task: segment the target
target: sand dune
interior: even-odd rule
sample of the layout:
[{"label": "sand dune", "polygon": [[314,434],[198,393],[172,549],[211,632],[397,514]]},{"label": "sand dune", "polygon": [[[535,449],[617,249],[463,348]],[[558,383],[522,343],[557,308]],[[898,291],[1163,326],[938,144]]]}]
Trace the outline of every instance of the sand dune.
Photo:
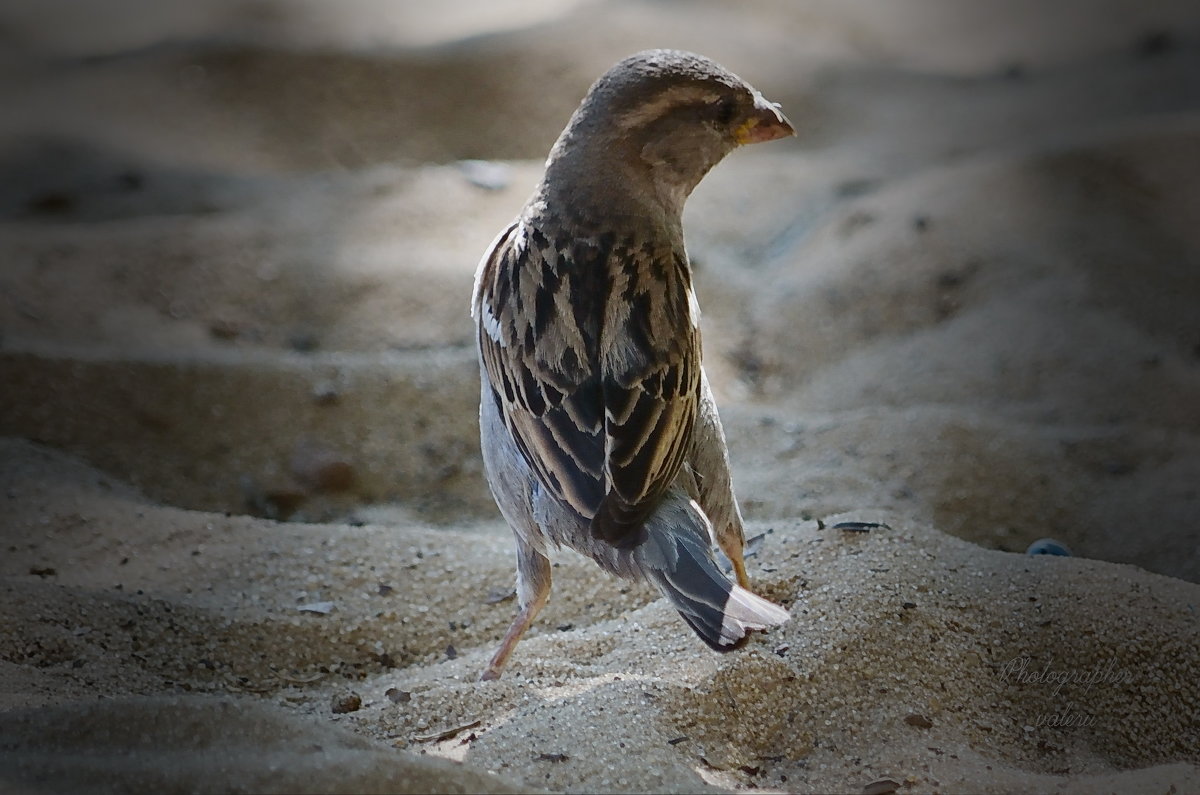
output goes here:
[{"label": "sand dune", "polygon": [[[210,2],[169,14],[113,0],[85,25],[66,26],[66,4],[0,13],[10,51],[0,135],[0,479],[7,506],[0,524],[0,781],[14,791],[890,791],[994,792],[1195,791],[1200,780],[1200,626],[1200,313],[1200,13],[1193,3],[980,4],[541,2],[478,4],[304,3]],[[783,104],[801,132],[796,140],[733,155],[696,190],[685,219],[702,304],[707,362],[723,410],[742,507],[763,544],[750,563],[757,588],[791,608],[793,620],[731,656],[711,655],[649,588],[614,581],[572,554],[556,562],[553,599],[498,683],[474,681],[513,613],[511,542],[482,481],[475,418],[478,384],[466,305],[476,259],[536,184],[545,151],[591,79],[630,50],[682,45],[719,59]],[[1044,536],[1070,546],[1073,558],[1021,554]],[[867,534],[836,529],[845,520],[885,522]]]}]

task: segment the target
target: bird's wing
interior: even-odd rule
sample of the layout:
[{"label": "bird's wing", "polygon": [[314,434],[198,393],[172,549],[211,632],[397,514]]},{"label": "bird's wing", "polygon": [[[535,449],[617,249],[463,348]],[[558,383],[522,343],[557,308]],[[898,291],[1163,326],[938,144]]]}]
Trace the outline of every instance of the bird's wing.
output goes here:
[{"label": "bird's wing", "polygon": [[633,249],[608,235],[553,242],[535,228],[518,221],[501,234],[480,266],[473,305],[483,366],[496,404],[517,445],[544,487],[591,524],[592,534],[608,543],[626,547],[641,540],[643,523],[677,475],[689,443],[700,394],[699,334],[687,263],[668,246]]},{"label": "bird's wing", "polygon": [[544,487],[586,520],[591,520],[602,501],[605,492],[603,395],[595,365],[602,294],[581,280],[584,269],[572,266],[540,231],[517,221],[499,236],[482,263],[478,274],[473,305],[483,366],[497,407],[516,444]]},{"label": "bird's wing", "polygon": [[637,250],[624,251],[612,259],[610,292],[604,320],[601,359],[606,448],[605,453],[606,494],[591,523],[592,534],[619,547],[637,543],[643,538],[642,525],[676,478],[689,447],[701,392],[700,338],[697,309],[685,255],[668,245],[647,245]]}]

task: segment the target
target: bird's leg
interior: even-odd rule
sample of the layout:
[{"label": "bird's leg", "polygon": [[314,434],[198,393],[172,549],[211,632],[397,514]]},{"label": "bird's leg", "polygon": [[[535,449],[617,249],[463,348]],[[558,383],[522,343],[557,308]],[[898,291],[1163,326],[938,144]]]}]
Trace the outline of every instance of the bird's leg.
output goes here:
[{"label": "bird's leg", "polygon": [[517,591],[520,609],[486,668],[480,677],[480,681],[492,681],[500,678],[503,668],[516,645],[547,601],[551,588],[551,567],[548,559],[522,539],[517,537]]},{"label": "bird's leg", "polygon": [[[718,546],[730,561],[738,585],[750,590],[750,584],[744,561],[744,552],[745,540],[741,516],[726,475],[725,481],[730,500],[734,500],[734,518],[723,532],[712,533]],[[700,485],[703,479],[701,475],[693,469],[690,463],[686,462],[681,470],[678,481],[692,499],[703,505],[701,498]],[[720,445],[721,450],[726,445],[718,423],[716,428],[717,436],[710,444]]]},{"label": "bird's leg", "polygon": [[721,535],[718,539],[718,543],[732,564],[736,582],[740,586],[749,590],[750,584],[744,561],[744,544],[740,533],[735,535]]}]

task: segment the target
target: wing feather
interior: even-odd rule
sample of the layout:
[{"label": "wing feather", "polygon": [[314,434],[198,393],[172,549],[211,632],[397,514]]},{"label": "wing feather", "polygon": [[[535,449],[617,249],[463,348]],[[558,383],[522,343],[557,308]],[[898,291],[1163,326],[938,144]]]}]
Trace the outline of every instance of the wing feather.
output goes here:
[{"label": "wing feather", "polygon": [[677,477],[690,443],[700,396],[700,335],[692,305],[690,270],[684,257],[669,247],[645,248],[618,261],[623,269],[621,309],[608,313],[604,329],[607,345],[603,356],[606,453],[606,495],[591,523],[592,534],[618,546],[636,545],[644,538],[643,525]]},{"label": "wing feather", "polygon": [[591,520],[604,495],[604,438],[602,393],[593,366],[598,345],[599,311],[591,311],[592,323],[580,323],[578,313],[561,310],[571,305],[572,295],[588,276],[538,232],[519,220],[501,234],[479,268],[474,299],[481,359],[500,412],[521,453],[547,489],[584,519]]},{"label": "wing feather", "polygon": [[605,235],[555,241],[522,220],[502,232],[479,268],[473,304],[482,363],[498,408],[519,449],[545,488],[589,524],[592,535],[613,545],[630,547],[644,538],[643,524],[675,479],[689,446],[700,395],[700,343],[687,261],[668,244],[633,246]]}]

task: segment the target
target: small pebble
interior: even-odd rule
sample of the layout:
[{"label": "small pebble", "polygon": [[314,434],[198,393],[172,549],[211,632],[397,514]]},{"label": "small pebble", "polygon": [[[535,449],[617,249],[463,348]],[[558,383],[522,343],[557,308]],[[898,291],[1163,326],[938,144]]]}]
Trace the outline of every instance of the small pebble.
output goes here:
[{"label": "small pebble", "polygon": [[213,338],[224,341],[229,341],[238,338],[241,334],[241,329],[235,322],[227,319],[216,319],[209,324],[209,333]]},{"label": "small pebble", "polygon": [[904,718],[904,722],[907,724],[918,728],[927,729],[931,728],[933,724],[927,717],[916,713],[911,713]]},{"label": "small pebble", "polygon": [[265,487],[260,488],[253,478],[244,474],[239,480],[245,500],[246,507],[252,514],[276,520],[285,520],[295,512],[308,497],[307,493],[290,479],[272,483]]},{"label": "small pebble", "polygon": [[331,381],[324,381],[313,386],[312,393],[313,400],[317,405],[326,406],[336,405],[340,400],[341,396],[341,392],[337,384]]},{"label": "small pebble", "polygon": [[352,487],[356,479],[355,467],[346,457],[323,445],[302,442],[293,453],[290,463],[291,471],[302,484],[318,492],[335,492],[346,491]]},{"label": "small pebble", "polygon": [[343,714],[358,711],[362,706],[362,701],[360,696],[353,692],[347,692],[334,695],[331,704],[331,709],[334,714]]},{"label": "small pebble", "polygon": [[314,352],[319,346],[319,339],[315,332],[304,330],[300,330],[294,332],[288,336],[286,343],[290,348],[298,352],[307,353]]}]

